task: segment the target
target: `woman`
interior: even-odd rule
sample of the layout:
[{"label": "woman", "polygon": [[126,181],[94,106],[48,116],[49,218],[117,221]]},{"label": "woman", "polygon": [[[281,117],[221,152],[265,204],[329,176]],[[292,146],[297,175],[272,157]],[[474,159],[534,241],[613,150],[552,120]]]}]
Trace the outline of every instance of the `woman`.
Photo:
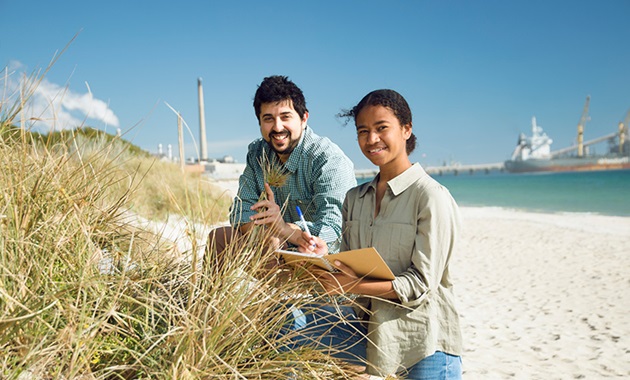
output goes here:
[{"label": "woman", "polygon": [[[356,294],[363,307],[357,308],[358,318],[367,321],[367,373],[384,376],[395,372],[409,379],[460,379],[462,342],[458,314],[455,307],[449,267],[460,224],[458,208],[449,191],[429,176],[418,163],[412,164],[408,157],[415,147],[411,111],[405,99],[394,90],[377,90],[368,94],[353,108],[343,115],[354,119],[360,148],[364,155],[379,168],[379,174],[370,182],[357,186],[348,192],[343,206],[342,251],[373,246],[377,249],[395,274],[393,282],[360,278],[349,268],[339,262],[335,262],[341,273],[319,272],[318,278],[328,294]],[[327,253],[326,242],[313,236],[310,243],[317,245],[316,252]],[[359,310],[369,310],[366,314]]]}]

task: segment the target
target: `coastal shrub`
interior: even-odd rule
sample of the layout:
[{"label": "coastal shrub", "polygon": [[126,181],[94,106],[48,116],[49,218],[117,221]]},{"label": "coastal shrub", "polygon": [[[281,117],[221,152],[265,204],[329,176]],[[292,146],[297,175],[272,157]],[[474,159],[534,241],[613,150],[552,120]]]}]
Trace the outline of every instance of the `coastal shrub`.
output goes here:
[{"label": "coastal shrub", "polygon": [[[120,138],[100,134],[66,133],[62,136],[32,135],[26,128],[16,128],[21,107],[0,102],[0,379],[133,379],[140,378],[175,379],[190,378],[278,379],[289,378],[314,379],[352,378],[353,369],[309,347],[295,351],[283,349],[291,334],[280,334],[293,307],[319,300],[313,282],[280,269],[269,271],[263,269],[268,259],[267,249],[259,242],[235,243],[227,253],[229,266],[202,268],[199,264],[205,237],[198,226],[209,226],[225,219],[229,201],[200,176],[183,174],[177,166],[131,150]],[[176,243],[138,221],[149,219],[163,221],[176,215],[183,228],[189,250],[179,250]],[[38,78],[34,78],[24,86],[36,86]]]}]

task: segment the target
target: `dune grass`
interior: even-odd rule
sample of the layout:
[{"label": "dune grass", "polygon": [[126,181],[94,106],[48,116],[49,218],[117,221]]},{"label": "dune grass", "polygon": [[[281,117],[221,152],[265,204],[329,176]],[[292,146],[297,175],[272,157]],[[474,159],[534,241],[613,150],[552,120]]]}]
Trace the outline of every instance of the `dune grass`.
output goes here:
[{"label": "dune grass", "polygon": [[[230,202],[200,176],[182,174],[177,166],[134,152],[119,138],[89,136],[76,132],[59,139],[31,134],[20,120],[21,99],[18,104],[0,103],[0,379],[194,379],[203,378],[248,379],[321,379],[350,378],[356,375],[351,368],[314,349],[306,348],[297,351],[281,349],[292,334],[278,334],[287,320],[289,306],[315,301],[313,283],[293,277],[288,279],[284,270],[264,271],[267,248],[254,242],[234,244],[228,254],[230,264],[220,268],[201,268],[198,257],[205,239],[194,226],[209,226],[225,220]],[[137,215],[160,221],[176,215],[187,227],[184,239],[189,239],[191,249],[182,253],[171,241],[137,223]],[[23,93],[27,94],[38,82],[39,77],[32,77]]]}]

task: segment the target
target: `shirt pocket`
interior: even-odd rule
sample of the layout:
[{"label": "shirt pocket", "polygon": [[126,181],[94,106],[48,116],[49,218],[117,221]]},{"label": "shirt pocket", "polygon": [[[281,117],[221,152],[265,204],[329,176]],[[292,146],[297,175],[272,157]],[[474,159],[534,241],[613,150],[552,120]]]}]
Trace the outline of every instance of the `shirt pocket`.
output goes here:
[{"label": "shirt pocket", "polygon": [[361,225],[360,221],[350,220],[351,221],[346,221],[344,229],[342,232],[342,236],[346,245],[350,249],[354,249],[363,248],[362,241],[365,241],[367,237],[362,240],[361,238],[362,236]]},{"label": "shirt pocket", "polygon": [[416,226],[402,223],[389,223],[375,227],[375,237],[374,241],[377,249],[383,258],[393,271],[395,275],[402,273],[410,267],[412,262],[411,259],[415,248],[416,232]]}]

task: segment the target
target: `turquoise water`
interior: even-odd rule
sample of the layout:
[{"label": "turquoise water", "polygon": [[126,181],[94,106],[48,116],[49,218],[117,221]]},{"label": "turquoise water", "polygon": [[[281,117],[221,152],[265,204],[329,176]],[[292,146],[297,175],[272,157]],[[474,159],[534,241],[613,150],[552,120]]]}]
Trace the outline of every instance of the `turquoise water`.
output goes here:
[{"label": "turquoise water", "polygon": [[[569,212],[592,213],[605,215],[630,216],[630,170],[618,171],[523,174],[493,173],[487,174],[479,173],[469,174],[432,176],[438,181],[447,187],[460,206],[494,206],[544,212]],[[359,182],[366,182],[364,178]]]}]

